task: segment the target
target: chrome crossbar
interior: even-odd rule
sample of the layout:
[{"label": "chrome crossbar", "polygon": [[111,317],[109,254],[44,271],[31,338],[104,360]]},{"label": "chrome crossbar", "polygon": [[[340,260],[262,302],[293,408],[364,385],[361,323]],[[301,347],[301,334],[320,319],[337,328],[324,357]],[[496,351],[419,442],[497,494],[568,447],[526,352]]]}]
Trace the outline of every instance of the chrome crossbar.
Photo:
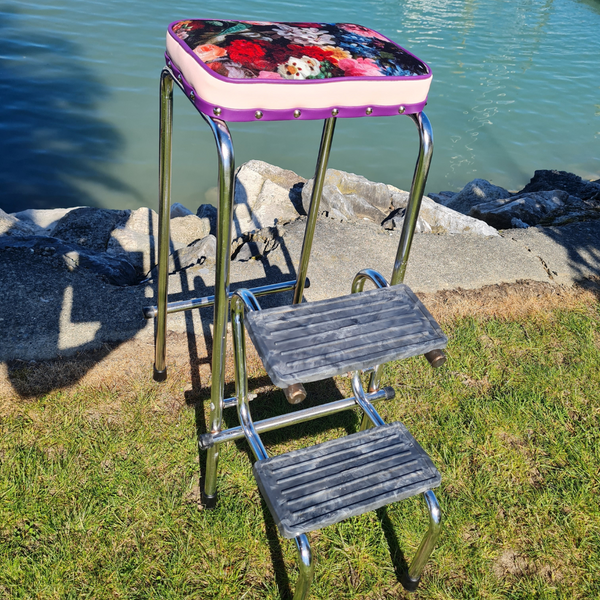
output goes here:
[{"label": "chrome crossbar", "polygon": [[[285,414],[255,422],[254,427],[257,432],[261,433],[308,421],[347,410],[358,406],[356,398],[350,397],[325,404],[290,413]],[[214,433],[207,433],[199,436],[199,445],[201,450],[206,450],[214,445],[243,438],[244,434],[242,427],[238,426]],[[369,402],[394,398],[394,388],[387,387],[365,395]],[[230,407],[236,403],[236,398],[230,398]]]},{"label": "chrome crossbar", "polygon": [[[215,300],[215,296],[214,295],[193,299],[167,303],[167,314],[190,310],[214,305]],[[259,296],[293,290],[297,284],[296,280],[289,281],[252,288],[250,290],[254,295]],[[143,308],[144,318],[149,319],[157,317],[158,313],[158,306],[148,306]],[[307,277],[303,288],[310,288],[310,282]],[[230,299],[235,292],[235,290],[228,293]]]}]

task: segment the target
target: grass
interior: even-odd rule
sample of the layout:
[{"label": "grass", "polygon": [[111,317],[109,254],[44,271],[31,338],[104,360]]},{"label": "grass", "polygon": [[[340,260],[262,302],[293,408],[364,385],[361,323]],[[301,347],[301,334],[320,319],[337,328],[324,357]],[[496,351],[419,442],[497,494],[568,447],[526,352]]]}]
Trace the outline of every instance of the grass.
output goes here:
[{"label": "grass", "polygon": [[[196,424],[206,422],[206,390],[185,393],[187,379],[183,369],[159,386],[144,372],[85,383],[27,398],[5,398],[0,405],[0,598],[187,598],[212,599],[289,597],[296,577],[294,543],[281,539],[255,486],[245,441],[222,448],[219,504],[211,511],[199,508]],[[432,457],[444,477],[438,496],[445,518],[442,536],[413,599],[507,598],[600,598],[600,391],[600,306],[592,296],[577,300],[534,303],[523,313],[525,303],[512,299],[512,307],[485,311],[450,308],[440,301],[434,311],[451,339],[446,366],[434,371],[422,358],[387,365],[383,384],[396,386],[397,400],[377,405],[385,420],[402,420]],[[426,514],[419,498],[415,498],[308,535],[317,561],[312,598],[383,599],[408,597],[397,581],[405,557],[410,561],[425,529]],[[263,435],[269,452],[282,452],[355,431],[360,421],[354,412]],[[257,367],[251,376],[266,395],[254,403],[255,419],[271,415],[287,405],[281,393],[273,389]],[[347,378],[310,387],[310,403],[351,393]],[[39,366],[13,369],[12,378],[25,383]],[[227,413],[227,424],[235,424],[234,414]]]}]

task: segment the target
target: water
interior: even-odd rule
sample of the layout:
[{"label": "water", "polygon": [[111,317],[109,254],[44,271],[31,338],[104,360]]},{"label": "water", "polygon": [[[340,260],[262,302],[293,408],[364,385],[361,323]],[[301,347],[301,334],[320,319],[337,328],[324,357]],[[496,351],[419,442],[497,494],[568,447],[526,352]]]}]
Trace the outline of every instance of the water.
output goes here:
[{"label": "water", "polygon": [[[157,171],[158,77],[162,64],[167,23],[182,17],[243,18],[254,20],[312,20],[357,22],[384,33],[429,63],[435,76],[426,111],[434,128],[435,152],[427,190],[456,190],[477,176],[513,190],[522,187],[537,168],[569,170],[591,180],[600,177],[599,153],[600,133],[600,0],[394,0],[366,0],[355,2],[235,0],[210,8],[198,2],[125,2],[121,0],[21,0],[0,5],[0,102],[0,207],[9,212],[26,208],[86,205],[114,208],[157,207]],[[329,165],[404,188],[410,184],[416,149],[416,130],[408,117],[339,120]],[[173,200],[192,208],[215,197],[216,165],[214,142],[206,125],[177,90],[175,95]],[[312,177],[322,123],[315,122],[231,124],[238,165],[255,157]]]}]

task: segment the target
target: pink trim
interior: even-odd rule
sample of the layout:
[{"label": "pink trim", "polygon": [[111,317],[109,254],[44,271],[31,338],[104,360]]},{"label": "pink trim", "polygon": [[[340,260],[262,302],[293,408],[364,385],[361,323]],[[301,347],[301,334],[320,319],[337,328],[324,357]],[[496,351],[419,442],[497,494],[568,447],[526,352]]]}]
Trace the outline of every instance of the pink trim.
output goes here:
[{"label": "pink trim", "polygon": [[[296,108],[280,109],[264,109],[259,107],[243,109],[231,109],[218,104],[208,102],[198,96],[195,89],[191,86],[182,73],[175,65],[167,53],[165,54],[166,64],[171,70],[183,88],[185,93],[199,111],[212,117],[217,117],[228,122],[270,121],[293,120],[320,120],[335,116],[339,118],[349,118],[385,116],[393,116],[401,114],[415,114],[422,112],[427,102],[427,98],[416,103],[408,104],[382,105],[342,106],[333,105],[316,108],[301,108],[299,117],[294,115]],[[261,118],[257,120],[256,111],[262,112]],[[400,106],[404,106],[404,111],[400,114],[399,110]],[[331,114],[334,109],[339,112],[335,115]],[[367,108],[371,108],[371,112],[367,114]],[[291,82],[297,84],[302,82]]]}]

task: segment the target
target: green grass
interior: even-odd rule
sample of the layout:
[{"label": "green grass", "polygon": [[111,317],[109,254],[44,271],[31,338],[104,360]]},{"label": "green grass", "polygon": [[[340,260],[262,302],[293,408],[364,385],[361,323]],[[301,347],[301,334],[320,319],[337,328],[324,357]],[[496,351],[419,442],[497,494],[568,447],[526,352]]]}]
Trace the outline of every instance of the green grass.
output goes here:
[{"label": "green grass", "polygon": [[[254,483],[246,443],[229,444],[222,449],[218,508],[209,511],[198,508],[198,457],[196,449],[196,410],[184,402],[183,383],[159,387],[147,378],[48,394],[37,399],[8,402],[0,415],[0,598],[188,598],[211,599],[288,597],[296,579],[294,543],[280,538]],[[444,477],[438,495],[445,517],[443,533],[414,599],[508,598],[600,598],[600,392],[600,309],[596,303],[565,310],[542,311],[519,319],[462,318],[443,324],[451,339],[447,366],[435,371],[421,358],[387,366],[383,384],[397,387],[397,400],[377,405],[385,420],[402,420],[429,453]],[[312,598],[375,599],[407,597],[397,580],[404,556],[410,561],[425,529],[426,517],[420,498],[415,498],[308,535],[317,560]],[[357,430],[359,417],[350,411],[339,416],[264,435],[269,451],[281,452]],[[256,419],[273,414],[286,405],[281,393],[267,387],[266,397],[253,403]],[[347,378],[311,387],[311,403],[332,393],[350,394]],[[227,413],[227,424],[235,424],[233,413]]]}]

